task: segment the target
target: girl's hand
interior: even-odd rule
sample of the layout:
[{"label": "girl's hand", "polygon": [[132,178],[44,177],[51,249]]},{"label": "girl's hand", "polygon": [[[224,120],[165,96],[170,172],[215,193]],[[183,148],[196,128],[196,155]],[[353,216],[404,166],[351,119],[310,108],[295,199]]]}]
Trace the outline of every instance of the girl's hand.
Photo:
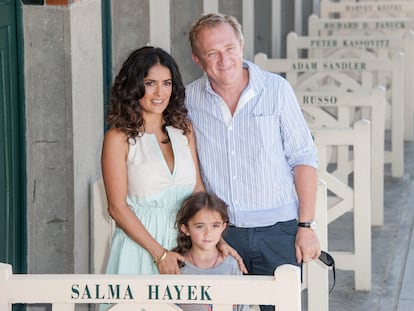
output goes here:
[{"label": "girl's hand", "polygon": [[230,254],[231,256],[235,258],[239,265],[240,270],[245,274],[249,273],[248,272],[247,269],[244,264],[243,260],[236,250],[233,248],[222,239],[221,239],[217,246],[224,259]]},{"label": "girl's hand", "polygon": [[156,264],[159,272],[161,274],[180,274],[179,266],[178,263],[179,261],[184,262],[185,258],[181,255],[176,252],[170,251],[168,251],[163,259],[160,258]]}]

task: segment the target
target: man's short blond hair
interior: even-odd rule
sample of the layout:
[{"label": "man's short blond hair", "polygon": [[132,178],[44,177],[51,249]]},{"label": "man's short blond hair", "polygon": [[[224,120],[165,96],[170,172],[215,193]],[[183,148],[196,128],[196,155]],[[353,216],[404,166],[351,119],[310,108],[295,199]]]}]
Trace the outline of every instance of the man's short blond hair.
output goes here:
[{"label": "man's short blond hair", "polygon": [[196,45],[197,35],[200,30],[207,27],[213,27],[219,25],[217,24],[225,23],[229,24],[233,29],[242,44],[244,42],[244,38],[241,25],[234,16],[226,15],[215,13],[210,13],[201,16],[200,18],[193,23],[191,29],[189,33],[189,39],[192,51],[193,54],[197,55],[197,47]]}]

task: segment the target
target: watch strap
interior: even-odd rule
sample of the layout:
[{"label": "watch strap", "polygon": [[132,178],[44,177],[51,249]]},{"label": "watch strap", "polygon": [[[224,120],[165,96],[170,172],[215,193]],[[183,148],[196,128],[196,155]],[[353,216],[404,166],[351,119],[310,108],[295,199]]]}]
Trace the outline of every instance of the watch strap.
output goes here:
[{"label": "watch strap", "polygon": [[314,221],[310,221],[308,222],[298,222],[298,226],[301,227],[309,228],[313,230],[316,228],[316,222]]}]

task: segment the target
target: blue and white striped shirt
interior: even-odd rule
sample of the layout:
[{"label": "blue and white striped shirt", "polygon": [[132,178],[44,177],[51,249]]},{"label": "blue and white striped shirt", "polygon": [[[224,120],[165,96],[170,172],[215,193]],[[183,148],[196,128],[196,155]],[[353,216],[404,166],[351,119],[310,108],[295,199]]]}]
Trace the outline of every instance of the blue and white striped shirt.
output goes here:
[{"label": "blue and white striped shirt", "polygon": [[262,70],[252,62],[244,61],[244,65],[249,69],[249,83],[240,98],[237,109],[232,117],[222,98],[213,91],[206,75],[187,86],[186,93],[186,105],[195,130],[201,172],[206,189],[221,197],[229,206],[230,224],[240,227],[255,227],[268,226],[280,221],[287,221],[298,217],[298,200],[293,177],[293,168],[297,165],[308,165],[317,168],[317,151],[291,86],[286,80],[278,75]]}]

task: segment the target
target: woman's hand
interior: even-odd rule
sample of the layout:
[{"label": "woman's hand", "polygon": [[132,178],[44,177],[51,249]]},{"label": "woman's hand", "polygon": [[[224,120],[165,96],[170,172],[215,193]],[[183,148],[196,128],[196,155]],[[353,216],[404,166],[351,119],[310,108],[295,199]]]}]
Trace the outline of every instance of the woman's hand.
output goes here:
[{"label": "woman's hand", "polygon": [[221,239],[217,246],[223,257],[224,258],[225,258],[229,255],[230,255],[235,258],[239,265],[240,270],[245,274],[249,273],[248,272],[247,269],[244,264],[243,260],[236,250],[233,248],[222,239]]},{"label": "woman's hand", "polygon": [[184,262],[185,258],[181,255],[176,252],[171,251],[167,251],[165,257],[161,256],[156,263],[158,270],[160,274],[180,274],[179,266],[178,263],[179,261]]}]

